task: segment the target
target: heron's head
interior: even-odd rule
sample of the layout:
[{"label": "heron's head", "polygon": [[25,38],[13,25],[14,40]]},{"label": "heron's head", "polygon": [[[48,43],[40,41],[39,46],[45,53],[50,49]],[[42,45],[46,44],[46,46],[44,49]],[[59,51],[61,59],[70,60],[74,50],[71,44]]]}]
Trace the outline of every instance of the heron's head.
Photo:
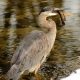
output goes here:
[{"label": "heron's head", "polygon": [[39,15],[38,18],[38,25],[43,28],[50,28],[55,25],[56,25],[54,19],[53,21],[51,17],[54,16],[58,15],[57,14],[56,12],[51,9],[47,8],[45,9],[43,9]]},{"label": "heron's head", "polygon": [[[43,25],[47,26],[50,21],[50,19],[53,19],[53,22],[55,22],[57,26],[61,26],[65,25],[65,22],[66,18],[65,20],[64,10],[60,8],[52,8],[54,9],[47,7],[42,9],[38,18],[39,21],[38,22],[39,26],[45,26]],[[47,20],[47,24],[46,22]]]}]

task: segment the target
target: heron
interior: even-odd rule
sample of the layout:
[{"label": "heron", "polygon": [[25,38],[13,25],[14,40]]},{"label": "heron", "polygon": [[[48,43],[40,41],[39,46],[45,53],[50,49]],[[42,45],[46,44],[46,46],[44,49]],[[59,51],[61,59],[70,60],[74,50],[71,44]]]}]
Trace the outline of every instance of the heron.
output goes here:
[{"label": "heron", "polygon": [[56,16],[58,13],[56,11],[52,10],[47,10],[42,12],[41,12],[38,17],[37,21],[38,25],[41,29],[39,30],[35,30],[31,32],[30,33],[30,34],[24,37],[16,51],[13,56],[11,60],[11,64],[12,64],[11,68],[9,70],[6,75],[8,80],[18,80],[22,74],[26,71],[30,72],[28,73],[34,72],[34,74],[38,74],[37,73],[41,65],[46,61],[46,57],[50,54],[50,52],[53,47],[56,37],[57,29],[56,30],[56,25],[55,21],[54,21],[50,18],[48,17],[51,16]]}]

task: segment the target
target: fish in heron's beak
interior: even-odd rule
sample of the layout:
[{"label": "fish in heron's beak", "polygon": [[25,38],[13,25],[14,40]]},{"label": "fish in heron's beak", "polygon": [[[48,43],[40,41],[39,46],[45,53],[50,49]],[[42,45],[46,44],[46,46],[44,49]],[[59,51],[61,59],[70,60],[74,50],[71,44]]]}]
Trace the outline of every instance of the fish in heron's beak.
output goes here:
[{"label": "fish in heron's beak", "polygon": [[60,25],[63,26],[65,25],[66,18],[67,16],[71,16],[72,14],[69,12],[65,12],[65,9],[61,8],[54,8],[53,11],[54,12],[58,13],[60,22]]},{"label": "fish in heron's beak", "polygon": [[60,22],[60,26],[64,26],[65,24],[65,22],[66,18],[64,14],[64,10],[61,8],[62,9],[58,8],[54,8],[53,11],[54,12],[56,12],[57,13],[59,17],[58,17],[60,21],[58,22]]}]

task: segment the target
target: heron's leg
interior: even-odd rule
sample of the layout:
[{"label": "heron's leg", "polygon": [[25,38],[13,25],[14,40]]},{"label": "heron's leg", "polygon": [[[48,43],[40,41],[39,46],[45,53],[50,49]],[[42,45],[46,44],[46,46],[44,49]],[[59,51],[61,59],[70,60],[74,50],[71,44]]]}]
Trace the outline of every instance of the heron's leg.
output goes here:
[{"label": "heron's leg", "polygon": [[38,71],[41,65],[39,64],[38,64],[36,69],[34,73],[35,73],[36,80],[42,80],[42,78],[40,74],[39,75]]},{"label": "heron's leg", "polygon": [[38,74],[35,74],[36,80],[44,80],[42,76],[41,77],[40,73],[36,73]]},{"label": "heron's leg", "polygon": [[25,80],[30,80],[30,76],[31,76],[28,70],[25,70],[21,72],[20,75],[20,79],[18,80],[27,79]]}]

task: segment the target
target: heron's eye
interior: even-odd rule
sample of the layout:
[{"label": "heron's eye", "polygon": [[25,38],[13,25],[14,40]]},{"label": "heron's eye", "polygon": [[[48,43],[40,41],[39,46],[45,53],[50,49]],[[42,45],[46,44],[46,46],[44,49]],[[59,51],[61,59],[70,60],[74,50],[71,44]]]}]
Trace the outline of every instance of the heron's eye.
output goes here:
[{"label": "heron's eye", "polygon": [[45,19],[47,20],[52,19],[54,17],[50,16]]}]

